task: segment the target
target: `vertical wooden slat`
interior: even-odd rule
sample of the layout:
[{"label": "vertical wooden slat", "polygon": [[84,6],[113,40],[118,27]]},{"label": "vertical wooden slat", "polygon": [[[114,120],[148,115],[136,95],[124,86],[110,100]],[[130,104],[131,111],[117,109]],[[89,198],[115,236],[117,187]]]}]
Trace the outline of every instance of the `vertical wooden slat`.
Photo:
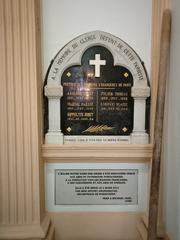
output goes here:
[{"label": "vertical wooden slat", "polygon": [[171,5],[171,0],[152,0],[152,34],[151,53],[151,77],[150,75],[151,83],[151,119],[150,124],[151,122],[150,131],[150,140],[152,144],[154,137],[154,130],[155,118],[156,108],[157,94],[158,74],[159,64],[160,44],[160,35],[161,31],[162,15],[164,10],[166,9],[170,9]]},{"label": "vertical wooden slat", "polygon": [[9,187],[9,194],[10,224],[14,224],[16,221],[17,207],[17,194],[16,173],[16,140],[15,142],[16,136],[16,129],[14,126],[16,122],[15,116],[14,95],[14,89],[15,91],[14,82],[14,66],[13,45],[14,41],[13,36],[12,22],[13,24],[12,13],[12,6],[10,0],[6,0],[5,11],[6,33],[6,61],[5,63],[7,67],[6,68],[7,93],[7,100],[8,104],[7,109],[8,116],[7,120],[8,128],[8,144],[9,146],[8,153],[9,169],[8,167]]},{"label": "vertical wooden slat", "polygon": [[170,33],[171,19],[171,15],[170,10],[165,10],[163,15],[162,30],[161,34],[160,51],[160,57],[158,77],[158,92],[156,108],[155,126],[154,141],[154,145],[152,163],[151,185],[150,196],[149,213],[148,236],[148,240],[157,240],[157,233],[158,211],[159,192],[160,172],[161,162],[162,140],[163,124],[165,99],[166,85],[167,71],[170,43]]},{"label": "vertical wooden slat", "polygon": [[[33,81],[30,81],[30,87],[32,90],[30,93],[30,98],[31,108],[33,109],[37,109],[33,115],[32,113],[30,117],[31,119],[31,126],[30,126],[32,134],[31,143],[32,153],[31,151],[32,157],[31,168],[33,169],[32,174],[32,190],[36,192],[41,190],[37,189],[37,185],[36,183],[40,181],[39,178],[39,165],[37,170],[37,165],[34,159],[40,159],[39,157],[39,153],[40,149],[36,147],[41,145],[41,141],[40,143],[38,139],[42,137],[40,135],[37,139],[37,135],[39,132],[39,124],[38,119],[39,121],[38,115],[38,111],[41,111],[41,105],[39,105],[38,99],[38,95],[41,94],[41,88],[39,88],[39,84],[37,81],[36,86]],[[28,27],[29,35],[29,47],[35,50],[29,52],[29,57],[35,61],[36,61],[36,40],[35,35],[36,37],[36,31],[35,26],[31,20],[31,18],[29,18],[29,29]],[[35,220],[35,216],[37,213],[38,205],[35,203],[39,203],[40,201],[39,195],[35,195],[33,196],[32,215],[33,219]],[[31,79],[33,78],[37,78],[37,66],[36,64],[35,68],[32,60],[29,65],[29,75]],[[35,5],[31,3],[33,2],[32,1],[28,1],[28,8],[31,9],[35,9]],[[34,126],[33,122],[37,122],[37,126]],[[39,215],[38,217],[40,218],[40,211],[38,211]],[[34,10],[32,14],[36,14]],[[30,34],[30,31],[34,32],[32,33],[34,34]],[[34,92],[36,93],[36,97],[34,96]],[[40,81],[39,82],[41,83],[41,79],[39,79]],[[39,106],[38,110],[37,106]],[[39,92],[36,91],[38,90]]]},{"label": "vertical wooden slat", "polygon": [[0,105],[0,120],[1,118],[0,125],[0,143],[1,149],[0,153],[1,159],[0,157],[1,163],[0,167],[1,175],[0,173],[1,183],[0,194],[1,200],[0,213],[1,224],[5,224],[9,223],[9,183],[8,170],[9,166],[8,155],[8,131],[7,120],[6,120],[8,115],[7,110],[7,85],[6,76],[7,78],[6,69],[6,33],[5,12],[5,6],[4,1],[1,0],[0,3],[0,28],[3,34],[0,34],[0,49],[1,53],[0,62],[1,69],[0,74],[0,93],[1,91],[0,98],[1,98]]},{"label": "vertical wooden slat", "polygon": [[22,63],[21,59],[22,49],[21,50],[22,43],[22,39],[20,38],[21,32],[21,26],[20,21],[21,23],[20,12],[20,6],[19,2],[20,1],[16,2],[12,1],[13,14],[13,18],[14,26],[13,24],[14,29],[13,34],[14,42],[13,55],[16,56],[16,61],[14,61],[14,71],[15,93],[15,107],[16,111],[15,112],[16,124],[15,128],[18,133],[18,137],[16,134],[16,140],[19,144],[16,145],[16,149],[17,167],[18,165],[17,172],[17,223],[20,224],[24,222],[25,220],[24,216],[25,210],[25,200],[24,193],[25,189],[24,180],[24,149],[22,148],[24,140],[23,131],[23,120],[22,122],[23,116],[23,102],[22,91],[23,93],[22,84],[22,73],[21,69]]},{"label": "vertical wooden slat", "polygon": [[[27,1],[20,0],[20,6],[23,20],[21,24],[24,37],[23,41],[22,42],[22,51],[24,55],[24,60],[22,63],[22,67],[23,89],[23,99],[27,100],[22,102],[25,104],[23,105],[24,113],[23,117],[24,127],[24,152],[25,170],[24,168],[25,174],[25,182],[26,186],[25,191],[25,200],[26,206],[25,204],[26,214],[26,220],[29,224],[32,220],[32,198],[30,195],[32,192],[32,180],[31,173],[32,175],[31,163],[32,159],[31,154],[31,120],[31,113],[30,109],[31,105],[30,98],[30,78],[29,74],[30,74],[29,66],[30,58],[29,53],[34,49],[30,49],[29,40],[28,27],[29,29],[28,13],[29,11]],[[30,157],[31,161],[28,161]]]},{"label": "vertical wooden slat", "polygon": [[[151,77],[150,75],[151,83],[151,115],[150,124],[151,122],[150,129],[150,142],[153,143],[154,139],[154,133],[155,117],[156,111],[157,91],[158,81],[159,65],[160,45],[160,35],[161,31],[162,15],[164,10],[166,9],[170,9],[171,7],[171,0],[152,0],[152,29],[151,58]],[[163,177],[162,179],[163,174],[161,174],[160,181],[160,190],[159,203],[160,201],[158,212],[158,224],[159,226],[163,226],[163,198],[162,200],[163,192]],[[161,169],[163,169],[163,161],[161,161]]]}]

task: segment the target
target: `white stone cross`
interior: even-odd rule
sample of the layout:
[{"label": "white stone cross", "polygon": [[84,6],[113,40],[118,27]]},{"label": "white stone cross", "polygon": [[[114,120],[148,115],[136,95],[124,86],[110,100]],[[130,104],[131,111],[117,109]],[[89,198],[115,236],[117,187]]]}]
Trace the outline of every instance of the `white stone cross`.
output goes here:
[{"label": "white stone cross", "polygon": [[106,60],[101,60],[100,58],[100,54],[95,54],[95,60],[89,60],[89,64],[91,65],[95,65],[95,77],[100,77],[100,66],[105,65],[106,65]]}]

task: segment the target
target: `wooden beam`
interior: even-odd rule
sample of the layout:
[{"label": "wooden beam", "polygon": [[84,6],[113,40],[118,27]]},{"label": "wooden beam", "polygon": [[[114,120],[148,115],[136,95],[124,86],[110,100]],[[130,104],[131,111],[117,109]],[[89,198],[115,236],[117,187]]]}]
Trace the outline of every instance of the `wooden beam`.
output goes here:
[{"label": "wooden beam", "polygon": [[151,71],[150,76],[151,82],[150,80],[151,90],[151,103],[150,124],[150,142],[153,143],[154,139],[154,128],[155,120],[156,106],[157,96],[158,80],[159,66],[160,48],[161,28],[162,23],[162,19],[163,13],[165,9],[171,9],[171,1],[173,0],[152,0],[152,24],[151,51]]},{"label": "wooden beam", "polygon": [[122,145],[118,144],[104,145],[100,144],[84,145],[85,146],[77,145],[68,145],[70,144],[59,146],[61,145],[48,145],[46,144],[42,146],[42,153],[43,159],[47,162],[103,162],[120,162],[124,161],[129,162],[145,162],[149,161],[152,157],[152,145],[149,144],[145,145],[138,145],[126,144]]},{"label": "wooden beam", "polygon": [[156,108],[155,126],[154,139],[153,154],[152,163],[151,186],[150,194],[149,213],[148,239],[149,240],[153,240],[157,239],[157,226],[158,208],[159,190],[160,168],[161,157],[162,141],[163,125],[164,113],[164,109],[165,97],[166,87],[167,69],[169,56],[170,40],[171,13],[169,9],[164,11],[163,15],[161,35],[160,50],[160,55],[159,72],[158,79],[159,77],[158,88],[158,92]]}]

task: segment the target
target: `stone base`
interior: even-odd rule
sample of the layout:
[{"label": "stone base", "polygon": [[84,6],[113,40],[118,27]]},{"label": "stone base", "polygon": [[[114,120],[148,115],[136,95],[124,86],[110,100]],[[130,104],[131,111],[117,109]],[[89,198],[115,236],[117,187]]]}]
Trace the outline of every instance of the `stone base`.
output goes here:
[{"label": "stone base", "polygon": [[50,219],[49,216],[46,215],[43,220],[41,224],[40,223],[28,224],[14,224],[0,225],[0,239],[10,239],[12,240],[29,239],[35,240],[35,239],[39,240],[46,239],[45,237],[48,235],[50,223]]},{"label": "stone base", "polygon": [[47,134],[46,132],[45,139],[45,143],[48,144],[63,144],[64,142],[64,135],[60,132],[48,132]]},{"label": "stone base", "polygon": [[149,135],[146,133],[135,132],[130,135],[131,139],[131,144],[148,144],[149,142]]}]

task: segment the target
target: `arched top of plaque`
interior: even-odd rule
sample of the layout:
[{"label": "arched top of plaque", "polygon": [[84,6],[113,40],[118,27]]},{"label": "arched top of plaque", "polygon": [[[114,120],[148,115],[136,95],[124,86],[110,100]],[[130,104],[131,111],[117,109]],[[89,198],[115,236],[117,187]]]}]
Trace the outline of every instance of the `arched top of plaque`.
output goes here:
[{"label": "arched top of plaque", "polygon": [[45,137],[45,142],[57,144],[70,143],[109,143],[129,143],[144,144],[148,143],[148,138],[146,122],[146,100],[150,95],[150,91],[146,71],[142,61],[134,50],[126,43],[117,37],[101,31],[94,31],[82,35],[74,39],[59,51],[53,60],[50,65],[45,83],[45,95],[48,99],[48,131]]},{"label": "arched top of plaque", "polygon": [[148,86],[147,75],[144,67],[142,62],[136,52],[125,42],[119,38],[112,35],[108,33],[100,31],[94,31],[83,34],[69,42],[69,43],[58,52],[54,59],[49,72],[47,80],[47,85],[61,85],[61,77],[65,69],[73,65],[81,65],[81,59],[84,52],[89,48],[93,46],[101,46],[105,47],[112,53],[114,60],[114,66],[118,65],[128,67],[133,76],[134,83],[134,87],[140,88]]}]

